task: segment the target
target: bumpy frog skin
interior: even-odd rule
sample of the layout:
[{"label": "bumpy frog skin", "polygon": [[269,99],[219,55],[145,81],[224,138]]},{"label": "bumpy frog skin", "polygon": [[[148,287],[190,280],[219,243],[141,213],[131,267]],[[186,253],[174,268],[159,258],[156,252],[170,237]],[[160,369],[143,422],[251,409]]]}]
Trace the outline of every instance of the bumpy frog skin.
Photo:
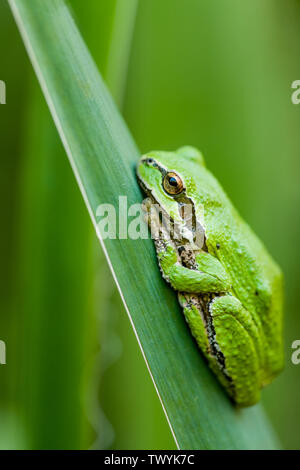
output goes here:
[{"label": "bumpy frog skin", "polygon": [[[282,314],[283,280],[281,271],[258,238],[241,218],[216,179],[206,168],[201,152],[192,147],[183,147],[174,152],[155,151],[142,156],[137,167],[137,174],[140,185],[148,197],[144,204],[148,222],[153,232],[159,264],[163,277],[178,293],[178,298],[191,331],[211,368],[234,402],[241,406],[253,405],[259,400],[261,388],[272,381],[283,367]],[[167,218],[170,217],[172,230],[167,230]],[[155,203],[161,214],[151,208]]]}]

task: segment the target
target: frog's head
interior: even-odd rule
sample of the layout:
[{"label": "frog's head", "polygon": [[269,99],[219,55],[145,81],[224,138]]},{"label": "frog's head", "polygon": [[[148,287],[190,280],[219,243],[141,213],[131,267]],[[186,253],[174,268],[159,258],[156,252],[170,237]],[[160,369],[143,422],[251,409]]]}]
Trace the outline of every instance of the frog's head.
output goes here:
[{"label": "frog's head", "polygon": [[[193,195],[196,191],[194,179],[195,169],[200,166],[204,166],[204,161],[200,152],[196,149],[192,147],[183,147],[174,152],[153,151],[142,156],[137,165],[137,177],[142,188],[150,199],[152,204],[158,205],[164,218],[168,217],[175,228],[176,226],[175,235],[176,240],[179,244],[188,242],[201,248],[203,244],[204,235],[204,231],[197,217]],[[197,234],[198,240],[195,239]]]}]

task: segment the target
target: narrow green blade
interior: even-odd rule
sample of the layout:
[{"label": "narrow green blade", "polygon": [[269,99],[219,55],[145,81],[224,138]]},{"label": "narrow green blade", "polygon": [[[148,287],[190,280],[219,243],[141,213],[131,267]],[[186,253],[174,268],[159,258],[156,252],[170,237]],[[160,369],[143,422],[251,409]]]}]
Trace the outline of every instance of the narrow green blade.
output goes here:
[{"label": "narrow green blade", "polygon": [[98,228],[96,213],[99,203],[109,203],[118,209],[119,195],[127,195],[128,206],[141,201],[142,197],[135,178],[134,168],[139,152],[127,128],[119,114],[82,40],[63,0],[54,0],[47,2],[40,0],[9,0],[15,17],[79,185],[134,329],[178,446],[185,449],[201,449],[272,448],[276,446],[276,441],[260,407],[237,411],[232,405],[203,360],[189,332],[179,308],[175,293],[163,282],[158,269],[152,240],[115,239],[102,241]]}]

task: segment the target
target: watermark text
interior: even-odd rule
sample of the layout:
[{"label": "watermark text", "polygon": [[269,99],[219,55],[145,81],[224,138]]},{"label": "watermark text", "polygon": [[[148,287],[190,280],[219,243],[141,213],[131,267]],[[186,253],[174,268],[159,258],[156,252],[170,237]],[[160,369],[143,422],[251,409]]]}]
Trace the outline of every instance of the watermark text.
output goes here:
[{"label": "watermark text", "polygon": [[294,365],[296,365],[300,364],[300,340],[294,340],[291,346],[294,351],[293,352],[291,356],[291,360]]},{"label": "watermark text", "polygon": [[291,87],[291,88],[296,90],[291,94],[291,100],[293,104],[298,105],[300,102],[300,80],[296,80],[292,82]]},{"label": "watermark text", "polygon": [[0,365],[2,365],[6,364],[6,345],[4,341],[0,340]]},{"label": "watermark text", "polygon": [[0,104],[6,104],[6,85],[4,81],[2,80],[0,80]]},{"label": "watermark text", "polygon": [[166,210],[159,205],[148,198],[144,199],[143,204],[137,203],[128,206],[127,196],[120,195],[118,201],[118,207],[108,203],[104,203],[99,205],[96,210],[96,216],[97,226],[102,239],[128,239],[135,240],[139,239],[170,240],[181,242],[185,244],[189,243],[201,249],[204,242],[204,229],[196,218],[194,204],[188,203],[175,204]]}]

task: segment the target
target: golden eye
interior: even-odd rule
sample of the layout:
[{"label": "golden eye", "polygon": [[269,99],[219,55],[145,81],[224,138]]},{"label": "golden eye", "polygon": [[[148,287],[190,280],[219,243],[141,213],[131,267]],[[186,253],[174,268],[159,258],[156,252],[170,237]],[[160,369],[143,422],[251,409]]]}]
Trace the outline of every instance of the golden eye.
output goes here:
[{"label": "golden eye", "polygon": [[166,192],[171,195],[176,195],[182,192],[183,188],[183,183],[181,178],[174,172],[168,172],[164,177],[163,182],[163,186]]}]

